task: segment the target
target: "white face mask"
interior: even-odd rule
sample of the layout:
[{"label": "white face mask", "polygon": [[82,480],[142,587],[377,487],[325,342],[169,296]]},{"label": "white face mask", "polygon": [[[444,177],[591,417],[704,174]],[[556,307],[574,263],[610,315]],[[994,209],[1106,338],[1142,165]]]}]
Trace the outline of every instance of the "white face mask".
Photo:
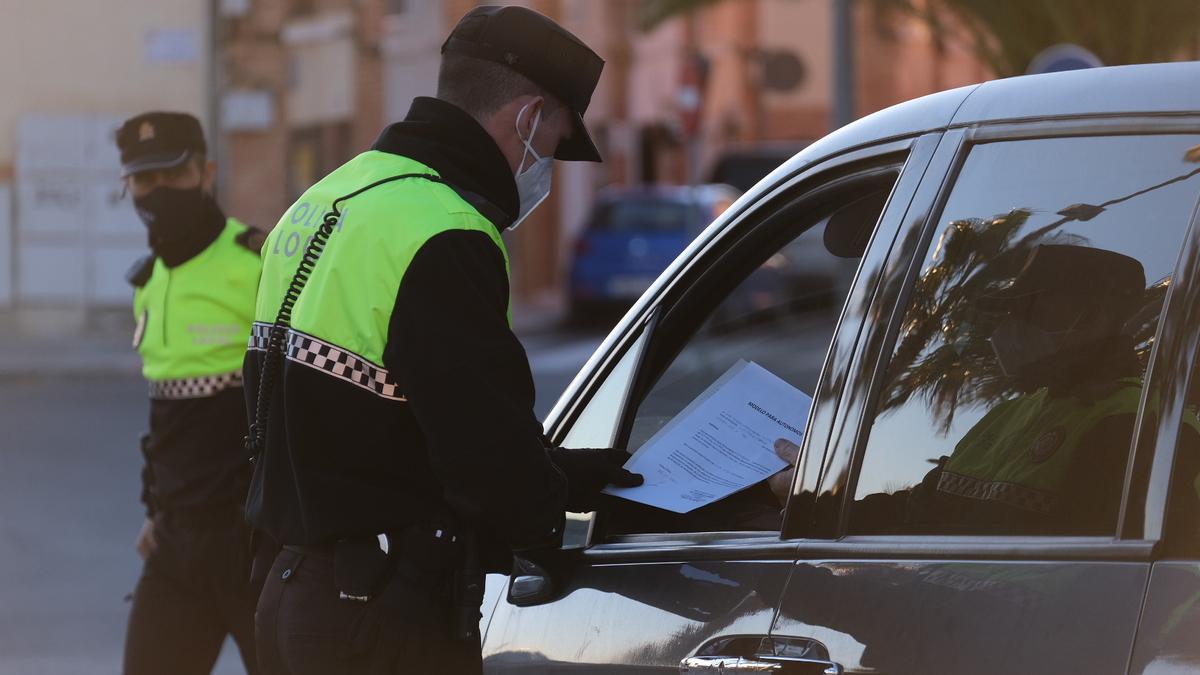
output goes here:
[{"label": "white face mask", "polygon": [[[541,120],[540,109],[532,124],[530,138],[522,140],[525,149],[515,177],[520,204],[518,217],[509,229],[515,230],[532,211],[545,200],[551,189],[553,157],[540,157],[531,145]],[[529,106],[527,104],[518,114],[516,122],[517,133],[520,139],[520,120]],[[521,170],[530,155],[534,160],[527,169]]]}]

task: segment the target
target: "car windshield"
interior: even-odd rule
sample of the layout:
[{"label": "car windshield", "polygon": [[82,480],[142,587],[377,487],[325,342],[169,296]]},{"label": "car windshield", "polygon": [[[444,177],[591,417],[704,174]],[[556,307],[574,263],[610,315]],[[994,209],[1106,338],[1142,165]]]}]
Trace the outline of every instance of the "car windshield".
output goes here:
[{"label": "car windshield", "polygon": [[618,233],[646,232],[659,233],[683,233],[695,217],[696,207],[690,203],[660,199],[624,199],[600,204],[597,208],[591,226],[591,230]]}]

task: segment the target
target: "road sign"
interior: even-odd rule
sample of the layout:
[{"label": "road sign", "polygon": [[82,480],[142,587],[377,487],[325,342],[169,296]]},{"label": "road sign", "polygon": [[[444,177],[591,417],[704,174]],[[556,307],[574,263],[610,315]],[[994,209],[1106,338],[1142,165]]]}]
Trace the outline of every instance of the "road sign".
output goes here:
[{"label": "road sign", "polygon": [[695,136],[699,131],[700,122],[704,100],[704,92],[708,71],[708,62],[703,56],[697,53],[690,56],[684,60],[678,88],[676,94],[676,106],[681,126],[685,134],[689,136]]}]

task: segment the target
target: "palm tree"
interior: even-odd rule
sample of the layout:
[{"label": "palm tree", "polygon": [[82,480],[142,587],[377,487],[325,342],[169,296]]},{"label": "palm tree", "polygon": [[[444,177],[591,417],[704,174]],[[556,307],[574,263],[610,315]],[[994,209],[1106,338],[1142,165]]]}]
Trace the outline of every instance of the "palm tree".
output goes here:
[{"label": "palm tree", "polygon": [[869,0],[879,5],[894,7],[917,16],[930,26],[936,39],[943,42],[951,29],[946,18],[951,18],[970,33],[973,52],[999,77],[1023,74],[1035,56],[1049,46],[1062,43],[1073,43],[1089,49],[1108,66],[1174,60],[1188,45],[1194,45],[1200,24],[1200,3],[1195,0],[1154,0],[1150,2],[1123,0],[927,0]]},{"label": "palm tree", "polygon": [[641,0],[638,7],[637,19],[639,27],[643,30],[651,30],[670,18],[716,4],[723,0]]},{"label": "palm tree", "polygon": [[[1190,45],[1194,46],[1200,25],[1200,3],[1196,0],[1156,0],[1145,2],[1130,0],[862,0],[885,12],[898,11],[918,17],[930,27],[939,45],[959,26],[971,35],[971,49],[998,77],[1023,74],[1034,56],[1049,46],[1061,43],[1074,43],[1091,50],[1106,64],[1115,65],[1172,60]],[[723,0],[640,0],[639,25],[647,30],[674,16],[714,4]]]}]

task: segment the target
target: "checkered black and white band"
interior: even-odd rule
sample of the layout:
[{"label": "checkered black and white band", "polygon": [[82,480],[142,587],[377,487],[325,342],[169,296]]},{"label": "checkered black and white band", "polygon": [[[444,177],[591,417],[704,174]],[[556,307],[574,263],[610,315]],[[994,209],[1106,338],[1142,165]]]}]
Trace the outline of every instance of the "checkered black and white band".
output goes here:
[{"label": "checkered black and white band", "polygon": [[243,377],[240,371],[221,374],[177,379],[149,381],[149,392],[150,398],[172,400],[210,397],[226,389],[243,386]]},{"label": "checkered black and white band", "polygon": [[[287,335],[286,359],[316,369],[365,389],[385,399],[405,401],[405,397],[399,394],[399,389],[386,370],[353,353],[312,336],[289,328]],[[264,352],[268,346],[271,324],[254,323],[247,348]]]},{"label": "checkered black and white band", "polygon": [[266,351],[269,344],[269,338],[272,325],[267,323],[253,322],[248,344],[248,350]]},{"label": "checkered black and white band", "polygon": [[1055,508],[1055,497],[1043,491],[1004,481],[989,481],[947,471],[943,471],[939,478],[938,489],[943,492],[973,499],[1003,503],[1026,510],[1041,513],[1048,513]]}]

